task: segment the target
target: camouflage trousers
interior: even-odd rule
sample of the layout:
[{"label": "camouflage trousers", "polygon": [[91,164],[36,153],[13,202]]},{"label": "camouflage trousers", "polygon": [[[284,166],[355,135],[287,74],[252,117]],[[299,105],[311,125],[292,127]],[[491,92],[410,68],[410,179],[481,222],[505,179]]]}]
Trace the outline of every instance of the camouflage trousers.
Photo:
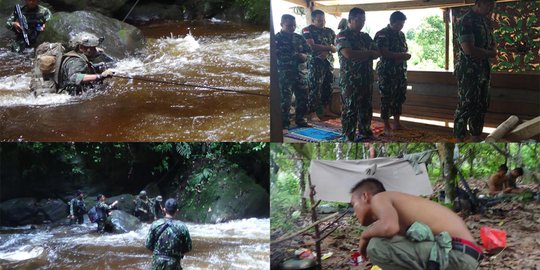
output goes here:
[{"label": "camouflage trousers", "polygon": [[21,53],[28,47],[23,38],[17,38],[17,39],[12,41],[10,44],[10,48],[12,52]]},{"label": "camouflage trousers", "polygon": [[151,270],[182,270],[181,263],[181,261],[182,260],[167,256],[163,256],[154,254],[152,257],[152,263]]},{"label": "camouflage trousers", "polygon": [[465,138],[467,131],[467,125],[472,136],[477,136],[481,135],[483,129],[485,114],[489,106],[489,91],[490,83],[489,74],[483,77],[473,73],[464,74],[460,73],[456,73],[458,89],[459,102],[455,114],[453,134],[455,138]]},{"label": "camouflage trousers", "polygon": [[379,79],[378,83],[381,96],[381,102],[380,107],[381,115],[381,119],[387,120],[391,116],[396,116],[402,114],[402,104],[406,101],[407,79],[403,77],[395,76],[396,77],[388,76],[383,76],[379,75]]},{"label": "camouflage trousers", "polygon": [[295,98],[295,118],[296,122],[301,122],[305,121],[304,116],[306,115],[308,106],[307,101],[308,88],[306,78],[304,72],[279,72],[279,85],[281,97],[281,104],[282,120],[283,128],[288,128],[290,118],[289,114],[292,101],[292,96],[294,92]]},{"label": "camouflage trousers", "polygon": [[329,62],[318,57],[313,57],[315,58],[311,59],[308,65],[309,99],[309,112],[316,112],[321,106],[326,106],[330,104],[332,91],[332,84],[334,80],[333,72],[333,68]]},{"label": "camouflage trousers", "polygon": [[341,114],[342,129],[342,133],[349,141],[354,141],[357,126],[361,136],[371,136],[372,134],[371,128],[372,112],[372,97],[373,89],[371,85],[367,86],[359,86],[354,84],[354,81],[353,84],[347,84],[341,85],[342,115]]},{"label": "camouflage trousers", "polygon": [[111,232],[114,230],[114,225],[113,225],[110,217],[106,217],[108,218],[98,220],[97,222],[98,226],[97,231],[98,233]]}]

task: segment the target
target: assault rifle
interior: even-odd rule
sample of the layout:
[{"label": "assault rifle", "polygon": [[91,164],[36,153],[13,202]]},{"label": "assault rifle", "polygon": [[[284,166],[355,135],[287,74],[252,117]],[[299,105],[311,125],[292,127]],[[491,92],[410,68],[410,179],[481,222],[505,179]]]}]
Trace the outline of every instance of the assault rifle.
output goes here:
[{"label": "assault rifle", "polygon": [[17,18],[19,23],[21,27],[21,32],[27,45],[30,46],[30,42],[29,40],[27,30],[28,32],[28,25],[27,21],[25,17],[22,13],[21,8],[19,4],[16,4],[16,8]]}]

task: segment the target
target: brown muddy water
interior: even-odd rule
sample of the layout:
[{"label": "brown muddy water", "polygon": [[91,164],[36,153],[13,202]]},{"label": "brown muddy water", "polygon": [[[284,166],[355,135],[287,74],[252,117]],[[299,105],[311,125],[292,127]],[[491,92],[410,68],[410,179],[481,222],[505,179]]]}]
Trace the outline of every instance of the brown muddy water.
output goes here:
[{"label": "brown muddy water", "polygon": [[[108,85],[105,90],[74,97],[66,95],[52,94],[35,98],[29,92],[31,61],[29,57],[13,54],[7,50],[8,39],[1,39],[0,47],[0,140],[9,141],[269,141],[269,98],[265,97],[222,92],[199,88],[195,88],[119,78],[107,79]],[[147,39],[148,47],[142,55],[120,60],[115,69],[117,73],[156,80],[175,81],[265,94],[269,94],[270,76],[269,45],[269,33],[264,29],[224,22],[208,21],[195,23],[175,22],[152,24],[140,27]]]},{"label": "brown muddy water", "polygon": [[[140,230],[122,234],[107,234],[101,235],[94,232],[97,225],[93,224],[82,224],[84,225],[64,226],[52,228],[40,227],[33,229],[29,226],[14,228],[0,228],[0,269],[40,270],[45,269],[72,270],[129,269],[150,269],[151,261],[151,252],[144,248],[145,239],[150,225],[146,223]],[[246,219],[220,224],[195,224],[187,223],[193,243],[193,250],[185,255],[181,265],[185,269],[251,269],[255,270],[270,269],[269,262],[270,247],[269,240],[269,219]]]}]

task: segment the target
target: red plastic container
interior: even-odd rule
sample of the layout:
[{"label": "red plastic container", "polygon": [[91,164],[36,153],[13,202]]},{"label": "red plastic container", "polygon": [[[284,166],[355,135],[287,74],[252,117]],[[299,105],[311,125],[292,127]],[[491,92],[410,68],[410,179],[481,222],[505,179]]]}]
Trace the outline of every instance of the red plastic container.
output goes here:
[{"label": "red plastic container", "polygon": [[480,230],[480,237],[483,245],[486,250],[500,249],[506,247],[506,231],[483,226]]}]

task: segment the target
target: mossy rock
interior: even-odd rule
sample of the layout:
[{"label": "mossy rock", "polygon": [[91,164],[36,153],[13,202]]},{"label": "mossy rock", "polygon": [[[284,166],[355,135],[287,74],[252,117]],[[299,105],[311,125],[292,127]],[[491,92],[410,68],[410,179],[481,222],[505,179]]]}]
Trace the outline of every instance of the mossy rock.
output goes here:
[{"label": "mossy rock", "polygon": [[138,28],[115,19],[107,17],[99,13],[90,11],[77,11],[72,13],[64,12],[54,13],[45,30],[38,38],[38,43],[47,42],[61,42],[64,46],[69,47],[69,40],[78,33],[85,31],[92,33],[100,37],[104,37],[104,42],[99,46],[104,49],[106,53],[116,58],[122,58],[132,54],[144,48],[146,44],[143,34]]},{"label": "mossy rock", "polygon": [[205,169],[213,172],[203,180],[201,185],[194,190],[189,186],[183,190],[179,197],[180,205],[180,209],[179,218],[190,221],[205,223],[216,223],[239,219],[255,217],[268,217],[269,213],[269,194],[240,168],[236,168],[233,164],[229,163],[224,165],[214,167],[210,165],[196,171],[190,176],[189,183],[192,183]]}]

